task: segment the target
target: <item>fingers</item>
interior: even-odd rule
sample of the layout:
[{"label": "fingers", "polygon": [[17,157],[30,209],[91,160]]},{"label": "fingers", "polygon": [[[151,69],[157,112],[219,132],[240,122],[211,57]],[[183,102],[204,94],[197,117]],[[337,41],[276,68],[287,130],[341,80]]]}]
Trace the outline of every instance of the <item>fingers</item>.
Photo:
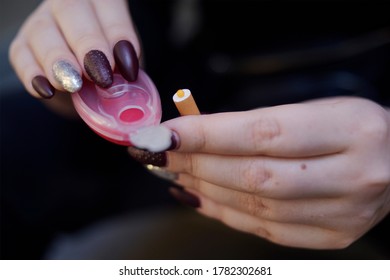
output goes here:
[{"label": "fingers", "polygon": [[218,220],[235,229],[256,235],[278,244],[287,246],[303,248],[322,249],[343,248],[350,244],[354,239],[342,233],[313,226],[297,224],[279,223],[258,218],[229,207],[220,204],[194,191],[193,192],[201,199],[201,206],[198,211],[207,216]]},{"label": "fingers", "polygon": [[191,191],[195,191],[203,196],[208,198],[219,204],[232,208],[236,210],[267,221],[282,223],[298,224],[314,226],[334,230],[341,230],[347,227],[351,230],[356,230],[360,231],[363,228],[361,219],[352,218],[359,217],[360,205],[355,199],[331,198],[314,198],[306,199],[302,198],[292,199],[272,199],[260,196],[228,189],[215,185],[186,174],[180,174],[179,179],[175,182]]},{"label": "fingers", "polygon": [[129,10],[127,6],[126,1],[120,0],[113,1],[94,1],[93,3],[95,8],[96,14],[102,27],[102,29],[112,49],[118,41],[122,40],[126,40],[132,43],[137,56],[140,56],[141,50],[139,41],[136,33],[135,28],[129,16]]},{"label": "fingers", "polygon": [[110,45],[110,48],[114,50],[114,57],[117,68],[125,79],[129,81],[133,81],[137,79],[139,65],[138,58],[141,52],[139,41],[135,31],[135,29],[130,19],[128,8],[125,1],[121,0],[116,0],[114,1],[94,1],[95,10],[103,31]]},{"label": "fingers", "polygon": [[[319,104],[293,104],[254,110],[244,112],[226,113],[198,116],[189,116],[175,119],[164,123],[168,127],[177,132],[180,137],[180,146],[178,152],[195,152],[238,155],[263,155],[279,157],[308,157],[341,152],[347,148],[351,134],[345,127],[345,121],[343,117],[343,110],[336,110],[337,105]],[[336,123],[329,121],[330,114],[336,119]]]},{"label": "fingers", "polygon": [[133,27],[125,2],[121,0],[111,1],[64,1],[52,0],[43,2],[31,15],[26,21],[10,47],[10,60],[17,74],[28,91],[35,97],[50,98],[54,93],[54,88],[61,91],[76,92],[82,87],[82,74],[93,81],[101,87],[107,87],[111,85],[113,77],[113,70],[116,61],[119,71],[128,81],[136,80],[139,68],[137,53],[140,54],[140,45]]},{"label": "fingers", "polygon": [[41,16],[32,21],[27,27],[25,31],[25,36],[29,46],[35,57],[44,71],[47,78],[54,87],[59,90],[64,90],[72,93],[81,89],[82,85],[82,80],[81,75],[82,71],[75,57],[62,36],[54,20],[48,11],[42,12],[40,14]]},{"label": "fingers", "polygon": [[[45,78],[45,71],[40,65],[31,49],[29,48],[27,39],[24,33],[22,28],[10,45],[9,54],[9,58],[10,62],[19,78],[28,92],[33,96],[37,98],[51,98],[54,94],[55,90],[51,84],[50,84],[49,80]],[[37,10],[34,14],[42,13],[44,9],[44,5],[40,5]],[[34,18],[33,14],[30,18]]]},{"label": "fingers", "polygon": [[[81,65],[84,65],[85,73],[98,85],[102,87],[109,87],[112,83],[112,72],[116,62],[119,70],[124,77],[129,81],[133,81],[137,78],[138,72],[138,61],[137,52],[140,53],[139,43],[133,26],[131,22],[127,7],[123,0],[109,1],[76,1],[77,5],[70,1],[62,1],[52,0],[52,6],[53,12],[57,21],[69,44],[75,53]],[[84,22],[88,22],[87,26]]]},{"label": "fingers", "polygon": [[54,89],[45,90],[43,87],[42,89],[35,84],[36,89],[34,89],[32,81],[35,77],[43,77],[43,83],[47,82],[43,76],[44,74],[42,69],[38,64],[30,50],[26,46],[25,42],[19,37],[14,40],[11,45],[9,54],[10,58],[10,61],[14,68],[17,75],[24,85],[27,91],[33,96],[37,98],[48,98],[54,94]]},{"label": "fingers", "polygon": [[264,197],[280,199],[305,198],[328,197],[337,197],[350,192],[349,186],[351,181],[353,182],[354,170],[340,172],[342,166],[348,163],[346,156],[342,154],[314,158],[300,159],[291,159],[287,160],[283,159],[264,157],[237,157],[203,154],[199,154],[168,152],[166,170],[176,173],[186,173],[200,179],[219,186],[243,192],[260,195]]},{"label": "fingers", "polygon": [[113,81],[113,77],[112,68],[114,64],[114,59],[109,44],[102,31],[100,24],[93,7],[89,1],[63,1],[53,0],[49,2],[55,19],[71,49],[72,49],[80,65],[84,65],[84,74],[94,81],[98,85],[102,87],[109,87]]}]

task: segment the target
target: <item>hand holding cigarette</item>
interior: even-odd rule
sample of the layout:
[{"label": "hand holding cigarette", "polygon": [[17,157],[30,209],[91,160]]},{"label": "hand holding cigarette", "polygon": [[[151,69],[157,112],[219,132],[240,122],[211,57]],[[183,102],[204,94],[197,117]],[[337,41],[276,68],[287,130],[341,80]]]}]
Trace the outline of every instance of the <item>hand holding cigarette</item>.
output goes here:
[{"label": "hand holding cigarette", "polygon": [[320,249],[345,248],[367,232],[390,212],[390,163],[389,159],[390,135],[390,113],[374,103],[367,100],[345,97],[319,100],[308,103],[291,104],[242,112],[231,112],[172,119],[163,124],[177,133],[181,143],[179,148],[165,153],[164,170],[178,174],[175,184],[182,186],[185,190],[175,190],[171,193],[182,202],[194,207],[201,213],[241,231],[248,232],[282,245],[305,248]]}]

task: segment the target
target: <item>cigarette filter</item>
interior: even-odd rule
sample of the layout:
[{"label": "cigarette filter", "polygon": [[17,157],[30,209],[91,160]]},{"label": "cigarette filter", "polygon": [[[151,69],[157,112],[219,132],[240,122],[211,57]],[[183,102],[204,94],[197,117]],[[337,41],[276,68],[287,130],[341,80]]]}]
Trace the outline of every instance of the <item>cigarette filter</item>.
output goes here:
[{"label": "cigarette filter", "polygon": [[192,95],[190,90],[188,89],[180,89],[174,94],[173,99],[174,102],[181,116],[190,115],[200,115],[200,112]]}]

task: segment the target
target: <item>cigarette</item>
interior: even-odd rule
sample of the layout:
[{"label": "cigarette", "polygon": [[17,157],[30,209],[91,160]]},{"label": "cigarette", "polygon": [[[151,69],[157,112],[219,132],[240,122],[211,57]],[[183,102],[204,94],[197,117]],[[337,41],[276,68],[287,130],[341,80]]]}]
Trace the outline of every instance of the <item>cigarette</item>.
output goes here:
[{"label": "cigarette", "polygon": [[181,116],[190,115],[200,115],[200,112],[192,95],[190,90],[188,89],[180,89],[174,94],[173,99],[174,102]]}]

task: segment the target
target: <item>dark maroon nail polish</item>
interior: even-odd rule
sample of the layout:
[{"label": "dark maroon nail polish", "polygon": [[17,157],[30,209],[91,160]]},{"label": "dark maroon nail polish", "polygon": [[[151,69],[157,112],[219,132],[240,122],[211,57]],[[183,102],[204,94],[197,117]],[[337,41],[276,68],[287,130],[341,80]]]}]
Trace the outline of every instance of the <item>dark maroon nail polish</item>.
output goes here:
[{"label": "dark maroon nail polish", "polygon": [[91,50],[85,55],[84,60],[84,67],[90,78],[99,86],[103,88],[106,88],[112,85],[113,81],[113,73],[111,67],[107,58],[104,53],[98,50]]},{"label": "dark maroon nail polish", "polygon": [[32,82],[32,86],[37,93],[42,97],[47,99],[53,97],[54,95],[55,90],[48,80],[48,79],[43,76],[37,76],[33,78]]},{"label": "dark maroon nail polish", "polygon": [[172,130],[171,142],[171,146],[167,149],[170,150],[174,150],[179,148],[180,144],[180,139],[178,133]]},{"label": "dark maroon nail polish", "polygon": [[169,190],[172,196],[182,203],[188,206],[195,208],[199,208],[201,205],[199,198],[194,195],[187,192],[185,190],[173,187],[172,186]]},{"label": "dark maroon nail polish", "polygon": [[125,40],[121,40],[115,44],[113,52],[116,65],[118,67],[119,71],[125,79],[131,82],[137,79],[139,67],[139,63],[137,55],[133,46],[130,42]]},{"label": "dark maroon nail polish", "polygon": [[159,152],[157,153],[144,150],[138,149],[134,147],[129,147],[128,150],[129,154],[137,161],[145,165],[150,164],[155,166],[162,167],[166,166],[167,162],[166,152]]}]

